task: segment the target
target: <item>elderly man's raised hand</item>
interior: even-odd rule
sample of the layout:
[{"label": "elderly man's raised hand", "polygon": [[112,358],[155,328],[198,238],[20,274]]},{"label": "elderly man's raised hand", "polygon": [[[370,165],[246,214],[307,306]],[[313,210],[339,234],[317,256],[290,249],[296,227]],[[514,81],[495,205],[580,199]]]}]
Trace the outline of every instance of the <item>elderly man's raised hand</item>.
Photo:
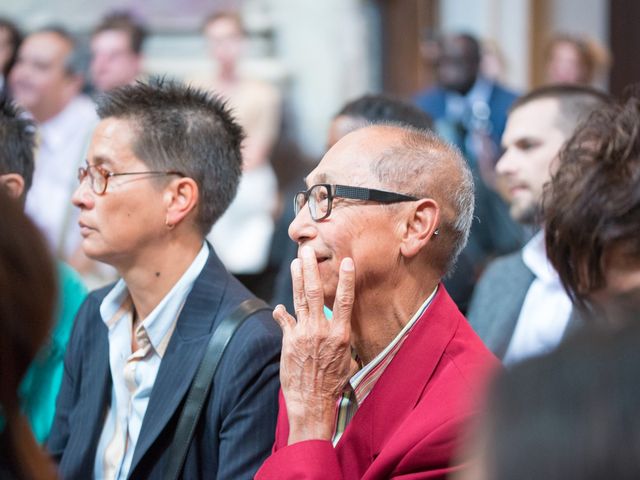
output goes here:
[{"label": "elderly man's raised hand", "polygon": [[323,288],[314,251],[309,247],[302,247],[301,257],[292,261],[293,294],[297,320],[280,305],[274,310],[273,316],[283,330],[283,343],[280,372],[281,384],[287,407],[290,431],[289,444],[311,439],[331,439],[335,422],[336,404],[352,372],[352,363],[350,343],[351,314],[354,298],[355,271],[352,259],[346,257],[341,263],[332,320],[327,319],[324,314],[324,301]]}]

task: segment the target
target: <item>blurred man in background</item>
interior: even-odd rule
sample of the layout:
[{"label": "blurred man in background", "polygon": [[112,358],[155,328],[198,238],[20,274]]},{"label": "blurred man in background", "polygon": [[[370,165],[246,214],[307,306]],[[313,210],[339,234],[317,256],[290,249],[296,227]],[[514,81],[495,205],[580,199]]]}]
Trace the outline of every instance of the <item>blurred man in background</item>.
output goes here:
[{"label": "blurred man in background", "polygon": [[97,121],[94,105],[90,98],[81,94],[84,82],[85,59],[79,44],[66,30],[59,28],[47,28],[31,34],[25,39],[19,50],[16,64],[10,75],[10,86],[15,99],[33,118],[37,126],[36,141],[36,168],[32,186],[27,197],[26,210],[45,235],[54,253],[58,258],[67,260],[82,273],[92,269],[80,249],[80,233],[77,224],[78,213],[71,203],[71,196],[75,188],[77,168],[82,164],[90,135]]},{"label": "blurred man in background", "polygon": [[92,84],[100,92],[107,92],[117,87],[130,84],[141,77],[143,65],[143,45],[147,33],[143,25],[131,15],[126,13],[115,13],[105,17],[99,25],[93,30],[91,40],[91,54],[90,77]]},{"label": "blurred man in background", "polygon": [[507,112],[517,95],[499,84],[480,75],[481,48],[477,38],[467,34],[446,34],[436,40],[432,47],[437,86],[418,95],[415,100],[417,105],[424,110],[434,119],[436,131],[446,139],[457,145],[463,152],[473,171],[476,185],[476,220],[473,225],[466,253],[472,260],[478,275],[491,257],[512,252],[521,246],[525,237],[520,227],[509,217],[507,205],[497,192],[501,187],[495,178],[494,167],[500,152],[500,141],[506,122]]},{"label": "blurred man in background", "polygon": [[[506,365],[554,348],[566,334],[581,322],[554,269],[548,261],[544,243],[544,231],[539,231],[521,250],[497,260],[490,265],[478,282],[468,314],[471,324],[486,344]],[[578,126],[593,111],[607,105],[609,99],[605,94],[588,87],[560,85],[539,88],[518,99],[510,112],[502,141],[504,152],[496,166],[496,171],[508,188],[511,197],[510,214],[515,221],[536,229],[541,225],[543,188],[558,167],[558,156],[562,147]]]}]

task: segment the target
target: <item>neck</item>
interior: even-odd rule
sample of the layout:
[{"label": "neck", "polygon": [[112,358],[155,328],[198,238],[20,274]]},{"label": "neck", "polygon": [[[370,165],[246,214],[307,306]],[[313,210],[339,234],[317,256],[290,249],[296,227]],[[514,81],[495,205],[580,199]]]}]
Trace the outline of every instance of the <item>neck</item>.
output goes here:
[{"label": "neck", "polygon": [[393,341],[436,287],[439,281],[439,277],[426,275],[413,276],[407,275],[398,281],[389,289],[367,289],[356,293],[351,322],[352,329],[351,336],[351,341],[356,352],[365,365],[371,361]]},{"label": "neck", "polygon": [[54,105],[48,107],[36,108],[30,110],[30,112],[37,123],[40,124],[44,123],[52,119],[58,115],[67,108],[67,107],[75,97],[75,95],[70,96],[64,96],[61,101]]},{"label": "neck", "polygon": [[194,235],[189,238],[181,238],[177,235],[166,242],[149,247],[126,265],[118,265],[116,268],[126,283],[137,315],[140,321],[144,320],[148,315],[162,300],[179,280],[193,262],[202,247],[202,236]]}]

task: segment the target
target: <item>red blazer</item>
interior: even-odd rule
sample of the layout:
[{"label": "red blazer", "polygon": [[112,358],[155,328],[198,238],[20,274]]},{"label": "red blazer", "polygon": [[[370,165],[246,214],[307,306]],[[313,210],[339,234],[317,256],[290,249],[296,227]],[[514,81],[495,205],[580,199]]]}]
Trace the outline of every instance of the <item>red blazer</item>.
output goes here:
[{"label": "red blazer", "polygon": [[305,441],[287,446],[289,430],[286,407],[281,393],[279,415],[273,452],[257,473],[255,479],[319,479],[431,479],[442,478],[461,467],[452,463],[460,432],[480,404],[480,394],[488,374],[500,364],[475,333],[441,285],[433,302],[418,321],[401,347],[351,421],[335,448],[330,441],[318,440]]}]

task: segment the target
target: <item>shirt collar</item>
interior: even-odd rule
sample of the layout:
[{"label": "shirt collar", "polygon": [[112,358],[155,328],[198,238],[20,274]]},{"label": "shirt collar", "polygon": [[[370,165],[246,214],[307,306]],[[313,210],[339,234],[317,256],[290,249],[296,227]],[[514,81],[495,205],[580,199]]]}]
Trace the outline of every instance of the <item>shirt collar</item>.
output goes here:
[{"label": "shirt collar", "polygon": [[[389,354],[395,351],[396,347],[404,338],[422,315],[428,307],[435,296],[439,287],[437,286],[428,298],[423,303],[414,314],[409,321],[398,334],[391,343],[370,362],[366,365],[354,375],[349,382],[355,391],[361,381],[369,375],[378,365],[382,363]],[[358,399],[358,402],[361,403],[362,399]]]},{"label": "shirt collar", "polygon": [[561,283],[557,273],[549,261],[546,252],[544,240],[544,231],[540,230],[522,249],[522,259],[526,266],[532,271],[535,276],[544,282],[549,284],[554,283]]},{"label": "shirt collar", "polygon": [[[182,276],[169,292],[144,320],[139,328],[144,329],[153,347],[161,358],[167,346],[178,316],[194,283],[204,267],[209,255],[209,248],[205,242],[192,263]],[[133,308],[127,286],[124,280],[120,279],[103,300],[100,307],[100,313],[103,321],[110,329],[124,316],[118,311],[125,308],[128,315]]]}]

